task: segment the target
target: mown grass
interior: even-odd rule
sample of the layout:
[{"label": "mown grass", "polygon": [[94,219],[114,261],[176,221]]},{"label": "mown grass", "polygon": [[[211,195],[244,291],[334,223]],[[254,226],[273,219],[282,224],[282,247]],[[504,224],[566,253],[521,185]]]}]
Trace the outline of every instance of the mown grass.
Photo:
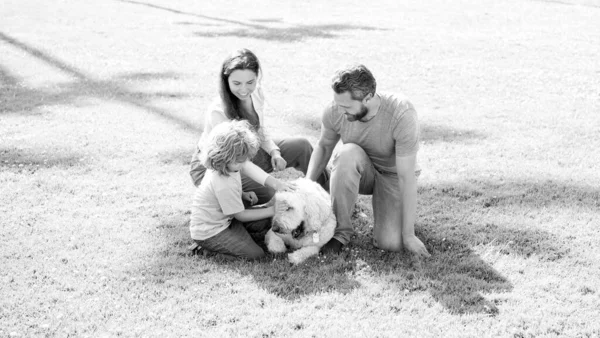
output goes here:
[{"label": "mown grass", "polygon": [[[542,336],[599,337],[600,279],[599,226],[600,91],[598,6],[593,1],[417,2],[374,2],[366,9],[361,2],[240,3],[229,1],[212,6],[188,1],[120,1],[97,3],[64,2],[50,4],[33,1],[5,3],[0,31],[0,235],[1,247],[0,336],[31,337],[164,336],[335,337],[339,336],[420,337]],[[370,197],[360,197],[354,211],[355,238],[340,256],[314,258],[295,268],[281,254],[253,263],[190,253],[188,225],[192,186],[187,171],[190,156],[201,129],[202,111],[216,93],[216,73],[222,58],[232,49],[244,46],[256,51],[264,65],[264,83],[274,110],[266,118],[273,136],[302,135],[316,143],[320,111],[331,98],[328,82],[332,69],[348,61],[365,62],[377,76],[380,90],[404,92],[417,107],[422,125],[417,232],[433,256],[421,261],[403,253],[382,252],[373,248]],[[299,174],[288,170],[281,177],[292,177]]]}]

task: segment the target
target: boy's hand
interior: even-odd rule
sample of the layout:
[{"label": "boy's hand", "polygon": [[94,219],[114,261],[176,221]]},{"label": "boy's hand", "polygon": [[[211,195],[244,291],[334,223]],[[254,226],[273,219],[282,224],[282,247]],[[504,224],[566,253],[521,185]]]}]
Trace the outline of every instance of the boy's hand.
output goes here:
[{"label": "boy's hand", "polygon": [[290,209],[290,207],[288,203],[284,201],[276,201],[274,208],[275,214],[280,214]]},{"label": "boy's hand", "polygon": [[276,191],[281,192],[292,192],[297,190],[297,188],[296,184],[287,182],[284,182],[280,180],[276,180],[275,189]]},{"label": "boy's hand", "polygon": [[246,201],[250,202],[250,205],[255,205],[258,201],[258,199],[256,193],[253,191],[249,191],[251,192],[243,192],[242,195],[242,199]]}]

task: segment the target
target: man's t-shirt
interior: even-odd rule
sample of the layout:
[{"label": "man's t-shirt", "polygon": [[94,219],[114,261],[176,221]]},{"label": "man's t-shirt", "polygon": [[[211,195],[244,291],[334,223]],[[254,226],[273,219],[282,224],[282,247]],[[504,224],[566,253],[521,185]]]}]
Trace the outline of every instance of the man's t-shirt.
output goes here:
[{"label": "man's t-shirt", "polygon": [[218,172],[208,169],[201,183],[196,189],[194,195],[191,209],[190,228],[191,238],[195,240],[204,240],[214,236],[227,228],[230,224],[234,214],[244,210],[245,208],[242,201],[242,186],[240,172],[233,172],[228,176],[220,175]]},{"label": "man's t-shirt", "polygon": [[392,94],[378,93],[381,99],[381,104],[376,115],[366,122],[358,121],[352,122],[348,121],[343,110],[333,102],[324,112],[322,121],[325,127],[339,134],[343,143],[353,143],[359,145],[366,153],[372,161],[374,166],[378,171],[396,173],[396,156],[402,157],[416,154],[419,148],[419,128],[417,114],[413,106],[410,102],[403,100]]}]

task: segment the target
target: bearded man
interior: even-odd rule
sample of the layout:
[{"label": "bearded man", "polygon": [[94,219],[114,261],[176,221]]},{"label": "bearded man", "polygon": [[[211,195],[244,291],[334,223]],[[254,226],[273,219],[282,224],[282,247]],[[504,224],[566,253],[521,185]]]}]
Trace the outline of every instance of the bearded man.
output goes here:
[{"label": "bearded man", "polygon": [[406,250],[420,256],[430,256],[421,240],[414,235],[417,191],[416,176],[416,155],[419,148],[419,128],[416,110],[411,103],[393,94],[376,93],[376,79],[364,65],[358,64],[337,70],[332,80],[333,100],[325,109],[322,115],[321,134],[318,143],[311,156],[306,176],[315,181],[326,167],[338,142],[343,141],[334,157],[329,186],[333,210],[337,219],[335,235],[321,250],[322,254],[339,253],[344,245],[349,243],[354,230],[350,220],[358,194],[371,195],[374,219],[373,244],[380,249],[391,251]]}]

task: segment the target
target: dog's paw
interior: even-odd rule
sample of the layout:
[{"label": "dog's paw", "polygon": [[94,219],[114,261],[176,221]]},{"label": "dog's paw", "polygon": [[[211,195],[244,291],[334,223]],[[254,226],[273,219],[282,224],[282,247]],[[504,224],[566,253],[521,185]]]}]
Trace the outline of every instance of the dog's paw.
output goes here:
[{"label": "dog's paw", "polygon": [[274,253],[282,253],[286,251],[287,249],[285,244],[283,240],[271,230],[270,230],[266,233],[265,237],[265,241],[268,251]]},{"label": "dog's paw", "polygon": [[295,265],[302,263],[305,259],[305,257],[298,251],[296,251],[288,254],[288,258],[289,262]]},{"label": "dog's paw", "polygon": [[288,260],[293,264],[299,264],[303,262],[309,258],[309,257],[318,255],[319,249],[318,247],[314,246],[307,246],[288,254]]}]

